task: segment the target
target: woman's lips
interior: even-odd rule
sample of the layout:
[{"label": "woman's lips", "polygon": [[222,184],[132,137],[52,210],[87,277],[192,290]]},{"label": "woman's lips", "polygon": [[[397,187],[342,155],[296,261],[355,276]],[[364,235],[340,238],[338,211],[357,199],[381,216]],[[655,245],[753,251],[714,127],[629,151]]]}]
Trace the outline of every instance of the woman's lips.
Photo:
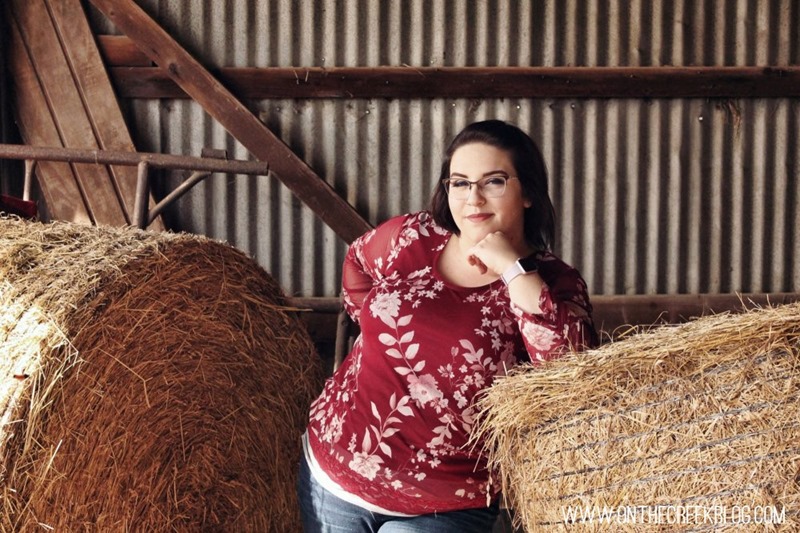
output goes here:
[{"label": "woman's lips", "polygon": [[477,213],[479,214],[474,214],[466,216],[465,218],[470,221],[474,223],[477,223],[482,222],[490,218],[492,215],[488,213]]}]

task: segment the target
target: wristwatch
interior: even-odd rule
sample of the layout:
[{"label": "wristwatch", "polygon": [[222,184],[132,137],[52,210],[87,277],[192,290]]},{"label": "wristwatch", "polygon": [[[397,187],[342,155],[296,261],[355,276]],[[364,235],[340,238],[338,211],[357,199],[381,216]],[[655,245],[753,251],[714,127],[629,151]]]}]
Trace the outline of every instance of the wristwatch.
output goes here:
[{"label": "wristwatch", "polygon": [[529,256],[519,259],[510,266],[501,276],[501,278],[506,285],[509,285],[511,281],[520,275],[536,272],[538,271],[539,263],[534,254]]}]

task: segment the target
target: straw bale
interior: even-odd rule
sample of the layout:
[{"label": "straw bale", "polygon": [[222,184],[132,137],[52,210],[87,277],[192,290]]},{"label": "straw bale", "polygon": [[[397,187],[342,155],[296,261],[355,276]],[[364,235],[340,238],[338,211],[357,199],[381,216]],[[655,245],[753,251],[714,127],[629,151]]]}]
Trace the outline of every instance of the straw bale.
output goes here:
[{"label": "straw bale", "polygon": [[114,531],[290,531],[299,529],[294,482],[300,453],[299,438],[305,424],[309,403],[322,386],[322,367],[307,332],[273,279],[248,257],[228,245],[195,236],[64,224],[37,224],[3,216],[0,229],[0,531],[85,530]]},{"label": "straw bale", "polygon": [[[517,523],[529,531],[743,531],[799,531],[800,523],[800,303],[701,317],[680,325],[653,327],[590,351],[568,355],[538,367],[521,366],[497,381],[480,400],[480,433],[475,437],[486,445],[491,464],[501,478],[509,505],[516,510]],[[566,512],[586,510],[603,512],[612,513],[603,521],[574,515],[569,522]]]}]

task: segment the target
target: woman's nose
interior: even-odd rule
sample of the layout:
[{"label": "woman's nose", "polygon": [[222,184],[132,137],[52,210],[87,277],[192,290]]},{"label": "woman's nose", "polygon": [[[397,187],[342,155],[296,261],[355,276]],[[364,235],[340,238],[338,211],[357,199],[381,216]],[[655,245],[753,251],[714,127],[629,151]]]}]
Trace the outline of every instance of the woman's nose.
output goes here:
[{"label": "woman's nose", "polygon": [[473,183],[470,187],[469,193],[467,199],[467,205],[480,205],[485,202],[485,198],[480,187],[477,183]]}]

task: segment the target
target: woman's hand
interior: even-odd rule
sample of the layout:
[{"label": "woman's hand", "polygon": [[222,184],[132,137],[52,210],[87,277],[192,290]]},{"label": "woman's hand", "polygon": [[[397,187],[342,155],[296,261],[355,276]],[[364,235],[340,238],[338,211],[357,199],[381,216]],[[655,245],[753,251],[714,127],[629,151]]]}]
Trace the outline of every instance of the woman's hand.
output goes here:
[{"label": "woman's hand", "polygon": [[[515,261],[530,254],[530,250],[517,250],[500,230],[486,236],[469,250],[467,256],[469,264],[476,267],[484,274],[490,271],[498,276],[502,275]],[[516,277],[508,286],[509,296],[512,302],[527,313],[541,313],[539,302],[544,283],[539,273],[532,273],[528,275]]]},{"label": "woman's hand", "polygon": [[527,254],[523,251],[515,250],[511,243],[502,231],[497,231],[487,235],[480,241],[468,250],[467,257],[469,264],[479,269],[482,275],[489,272],[499,276],[504,272],[518,259]]}]

